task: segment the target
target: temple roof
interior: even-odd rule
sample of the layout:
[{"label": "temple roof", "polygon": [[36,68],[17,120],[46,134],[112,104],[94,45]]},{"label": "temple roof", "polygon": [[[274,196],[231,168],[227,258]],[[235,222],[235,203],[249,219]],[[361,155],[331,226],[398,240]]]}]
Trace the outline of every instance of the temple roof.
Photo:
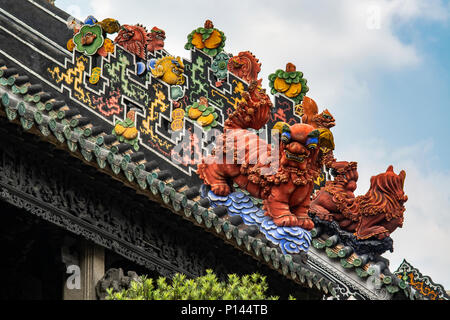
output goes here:
[{"label": "temple roof", "polygon": [[[111,176],[192,223],[261,262],[302,286],[314,287],[328,295],[357,296],[364,299],[389,299],[398,292],[411,299],[420,298],[408,282],[397,277],[389,271],[389,262],[380,256],[360,255],[335,236],[328,234],[318,227],[312,230],[312,245],[307,252],[286,253],[254,226],[246,224],[240,216],[234,216],[223,206],[214,206],[202,195],[202,184],[192,167],[178,165],[171,161],[168,153],[170,141],[163,133],[168,133],[174,104],[183,102],[174,98],[175,90],[150,73],[144,78],[138,78],[138,57],[116,44],[115,51],[106,57],[88,56],[66,49],[66,42],[73,36],[66,26],[69,15],[41,0],[32,1],[20,0],[13,3],[1,4],[0,19],[0,92],[1,102],[0,115],[23,129],[60,148],[106,175]],[[182,88],[184,94],[190,92],[192,101],[202,96],[190,89],[200,81],[213,88],[211,71],[196,70],[199,66],[212,63],[213,58],[193,47],[190,60],[184,59],[187,81]],[[229,81],[211,90],[219,97],[213,103],[226,105],[226,100],[238,99],[235,88],[247,89],[249,83],[230,73]],[[130,110],[137,114],[136,118],[143,126],[138,140],[132,143],[127,139],[120,140],[115,129],[118,123],[125,123]],[[284,118],[295,117],[295,102],[285,97],[277,96],[275,106],[289,104]],[[110,71],[99,76],[98,84],[90,83],[95,68]],[[169,56],[168,52],[159,49],[150,55],[153,60]],[[217,119],[223,122],[226,107]],[[116,93],[123,94],[122,100],[117,100]],[[149,114],[148,105],[156,113]]]},{"label": "temple roof", "polygon": [[444,287],[442,285],[434,283],[431,277],[424,275],[416,268],[406,260],[403,260],[401,264],[398,268],[394,273],[397,278],[400,279],[411,286],[415,291],[426,299],[433,300],[450,300],[449,291],[445,291]]}]

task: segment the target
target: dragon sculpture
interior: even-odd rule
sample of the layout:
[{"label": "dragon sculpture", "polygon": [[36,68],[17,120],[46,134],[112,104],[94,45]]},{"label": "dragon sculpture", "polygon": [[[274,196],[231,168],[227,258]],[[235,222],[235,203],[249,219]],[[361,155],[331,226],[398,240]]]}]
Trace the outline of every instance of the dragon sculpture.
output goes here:
[{"label": "dragon sculpture", "polygon": [[152,59],[154,63],[151,69],[151,72],[154,77],[159,78],[163,81],[171,85],[181,85],[185,83],[185,78],[183,74],[184,70],[184,65],[180,57],[167,56],[158,60]]},{"label": "dragon sculpture", "polygon": [[122,25],[114,42],[125,48],[128,51],[134,54],[142,59],[146,59],[147,47],[150,40],[148,33],[145,27],[139,24],[134,26],[128,25]]},{"label": "dragon sculpture", "polygon": [[403,225],[404,204],[408,199],[403,190],[406,174],[404,170],[398,175],[394,173],[393,166],[389,166],[386,172],[372,177],[369,191],[364,196],[355,197],[354,192],[357,186],[358,175],[356,162],[347,162],[343,161],[333,163],[333,172],[336,180],[327,182],[325,187],[321,189],[311,203],[309,213],[325,221],[336,221],[342,230],[354,233],[359,241],[371,238],[382,240],[387,237],[399,227]]},{"label": "dragon sculpture", "polygon": [[155,26],[155,27],[152,28],[150,33],[148,33],[149,40],[147,46],[147,51],[149,52],[153,52],[157,50],[162,50],[164,47],[164,41],[166,38],[165,31]]},{"label": "dragon sculpture", "polygon": [[258,81],[258,84],[261,85],[262,79],[258,80],[257,78],[259,73],[261,70],[261,64],[257,58],[249,51],[241,52],[238,55],[231,58],[228,63],[228,70],[245,81],[249,83],[252,81]]},{"label": "dragon sculpture", "polygon": [[[320,173],[320,165],[318,158],[320,145],[324,143],[319,131],[307,124],[295,124],[291,126],[284,123],[277,123],[274,128],[278,129],[281,135],[281,141],[276,154],[270,144],[248,129],[260,130],[270,118],[272,104],[264,89],[261,89],[256,81],[252,81],[247,91],[242,94],[244,100],[230,117],[226,120],[224,132],[218,141],[224,141],[223,145],[219,142],[210,156],[206,157],[198,167],[197,172],[206,185],[210,186],[213,193],[220,196],[227,196],[232,192],[231,181],[257,198],[263,199],[263,208],[267,216],[271,217],[276,225],[289,227],[297,226],[310,231],[315,226],[308,213],[313,187],[313,182]],[[241,138],[236,141],[236,135]]]}]

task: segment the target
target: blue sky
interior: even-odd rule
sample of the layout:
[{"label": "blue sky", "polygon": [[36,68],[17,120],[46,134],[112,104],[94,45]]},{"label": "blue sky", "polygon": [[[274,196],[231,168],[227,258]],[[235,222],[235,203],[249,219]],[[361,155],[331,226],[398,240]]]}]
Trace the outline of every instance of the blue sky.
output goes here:
[{"label": "blue sky", "polygon": [[450,290],[448,245],[450,241],[450,189],[448,185],[450,177],[450,125],[450,2],[442,0],[336,0],[234,1],[151,1],[87,0],[79,1],[57,0],[56,5],[82,19],[92,13],[99,19],[114,17],[124,24],[142,23],[151,29],[155,25],[167,31],[166,49],[174,55],[189,57],[189,52],[183,49],[187,34],[210,18],[227,36],[226,51],[232,53],[249,50],[259,58],[262,65],[263,86],[268,87],[267,75],[291,62],[306,75],[310,89],[308,95],[316,100],[321,109],[328,108],[338,121],[334,130],[338,160],[358,161],[360,177],[357,193],[362,194],[368,190],[370,177],[384,171],[391,163],[398,174],[403,168],[407,173],[405,190],[409,198],[404,226],[393,234],[395,252],[386,256],[391,262],[391,270],[395,270],[404,258]]}]

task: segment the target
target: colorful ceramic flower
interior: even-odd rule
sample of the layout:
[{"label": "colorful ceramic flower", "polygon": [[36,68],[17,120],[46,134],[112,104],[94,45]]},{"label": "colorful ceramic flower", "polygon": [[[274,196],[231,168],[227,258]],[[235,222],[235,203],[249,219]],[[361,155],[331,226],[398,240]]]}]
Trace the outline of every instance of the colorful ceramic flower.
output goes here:
[{"label": "colorful ceramic flower", "polygon": [[228,69],[228,62],[230,58],[229,55],[224,52],[220,52],[222,53],[217,54],[214,59],[212,63],[211,68],[214,74],[217,78],[219,80],[225,79],[227,75]]},{"label": "colorful ceramic flower", "polygon": [[93,55],[103,46],[104,42],[103,32],[102,28],[98,25],[94,25],[92,26],[88,25],[84,25],[77,34],[73,37],[73,41],[75,44],[75,49],[80,52],[86,55]]},{"label": "colorful ceramic flower", "polygon": [[175,101],[177,101],[181,99],[184,95],[184,93],[182,87],[177,85],[172,85],[170,89],[170,98]]},{"label": "colorful ceramic flower", "polygon": [[281,93],[295,101],[298,105],[302,101],[304,97],[309,90],[307,86],[307,80],[303,78],[303,73],[296,70],[296,66],[289,62],[286,66],[286,70],[284,71],[280,69],[275,72],[269,76],[269,85],[271,88],[271,94]]},{"label": "colorful ceramic flower", "polygon": [[214,57],[219,53],[222,52],[225,45],[226,38],[223,32],[215,28],[213,24],[210,20],[207,20],[204,25],[204,27],[200,27],[192,31],[188,36],[188,41],[185,46],[185,49],[188,50],[195,48],[201,50],[207,54]]}]

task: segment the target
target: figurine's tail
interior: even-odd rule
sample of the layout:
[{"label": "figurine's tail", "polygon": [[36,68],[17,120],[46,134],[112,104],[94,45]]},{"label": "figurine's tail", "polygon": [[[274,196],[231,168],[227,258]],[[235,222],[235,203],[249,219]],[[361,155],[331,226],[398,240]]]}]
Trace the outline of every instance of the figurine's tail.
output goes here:
[{"label": "figurine's tail", "polygon": [[259,87],[257,81],[252,81],[247,91],[242,94],[242,96],[245,101],[241,102],[236,109],[225,122],[225,129],[247,129],[249,128],[257,130],[261,129],[268,121],[270,117],[271,109],[273,105],[269,97],[265,92],[265,90]]}]

